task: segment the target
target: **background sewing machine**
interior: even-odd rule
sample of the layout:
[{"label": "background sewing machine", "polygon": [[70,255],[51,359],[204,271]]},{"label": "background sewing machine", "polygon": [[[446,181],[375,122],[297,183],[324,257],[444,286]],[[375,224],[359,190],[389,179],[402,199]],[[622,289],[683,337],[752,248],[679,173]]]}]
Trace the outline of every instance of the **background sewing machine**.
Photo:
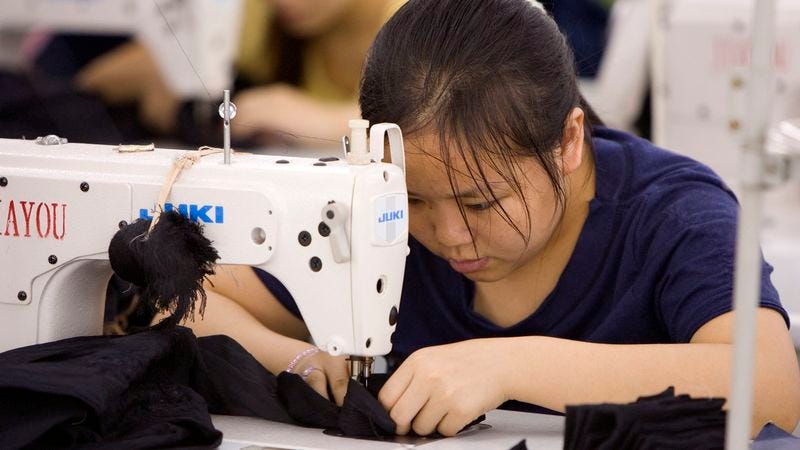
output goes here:
[{"label": "background sewing machine", "polygon": [[[388,354],[400,299],[408,238],[408,215],[401,132],[396,125],[380,124],[371,127],[372,145],[367,151],[367,123],[353,120],[353,137],[347,157],[318,159],[245,154],[234,154],[226,165],[222,154],[207,156],[189,170],[184,170],[173,187],[165,209],[175,209],[204,224],[204,233],[220,253],[220,264],[244,264],[260,267],[277,277],[293,295],[316,344],[328,353],[370,357]],[[112,236],[122,225],[151,214],[159,192],[174,159],[186,152],[173,150],[125,153],[112,146],[64,143],[62,139],[52,136],[35,141],[0,139],[0,253],[2,260],[0,283],[0,352],[13,348],[75,336],[101,334],[106,286],[111,274],[107,251]],[[384,155],[384,137],[388,134],[393,164],[380,162]]]},{"label": "background sewing machine", "polygon": [[3,0],[0,18],[0,67],[13,68],[20,66],[20,48],[26,32],[32,30],[133,35],[149,49],[172,91],[186,99],[208,100],[232,85],[233,65],[239,38],[239,27],[243,0]]}]

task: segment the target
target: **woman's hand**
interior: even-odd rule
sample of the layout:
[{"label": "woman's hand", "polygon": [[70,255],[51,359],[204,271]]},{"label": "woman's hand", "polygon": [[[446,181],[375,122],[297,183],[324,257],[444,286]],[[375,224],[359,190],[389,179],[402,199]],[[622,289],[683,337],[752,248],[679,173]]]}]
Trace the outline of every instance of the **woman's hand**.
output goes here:
[{"label": "woman's hand", "polygon": [[411,355],[390,378],[379,393],[379,399],[397,425],[396,433],[403,435],[411,430],[420,435],[427,435],[435,431],[447,436],[453,436],[471,421],[509,399],[505,383],[512,368],[509,362],[513,357],[505,349],[505,339],[476,339],[457,343],[420,349]]},{"label": "woman's hand", "polygon": [[305,381],[317,392],[325,398],[330,400],[329,391],[333,394],[333,399],[338,406],[342,406],[347,389],[350,377],[347,363],[344,356],[340,356],[334,357],[322,351],[305,356],[298,360],[293,368],[292,372],[304,377]]},{"label": "woman's hand", "polygon": [[355,100],[348,102],[326,102],[312,97],[300,89],[284,84],[272,85],[248,89],[235,97],[233,101],[237,107],[237,117],[231,124],[234,135],[246,139],[256,139],[267,145],[273,145],[336,146],[340,138],[348,132],[348,120],[360,117],[359,108]]}]

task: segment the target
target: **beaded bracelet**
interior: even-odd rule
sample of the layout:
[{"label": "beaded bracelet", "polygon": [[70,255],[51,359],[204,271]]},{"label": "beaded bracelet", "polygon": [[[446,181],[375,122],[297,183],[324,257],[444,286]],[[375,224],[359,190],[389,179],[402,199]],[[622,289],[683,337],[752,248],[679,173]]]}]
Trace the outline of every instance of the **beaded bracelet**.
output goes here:
[{"label": "beaded bracelet", "polygon": [[307,379],[313,371],[321,371],[321,369],[311,366],[305,369],[300,375],[303,380]]},{"label": "beaded bracelet", "polygon": [[293,360],[289,364],[287,367],[286,372],[293,373],[294,368],[299,362],[301,360],[307,356],[312,355],[319,352],[319,349],[316,347],[310,347],[297,354]]}]

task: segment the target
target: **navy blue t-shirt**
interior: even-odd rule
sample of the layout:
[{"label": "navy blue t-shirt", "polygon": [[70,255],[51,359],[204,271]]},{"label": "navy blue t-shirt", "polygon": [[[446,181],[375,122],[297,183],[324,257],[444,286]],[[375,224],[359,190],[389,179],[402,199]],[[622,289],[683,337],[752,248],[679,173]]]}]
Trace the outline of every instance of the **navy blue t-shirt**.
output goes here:
[{"label": "navy blue t-shirt", "polygon": [[[508,327],[497,326],[473,310],[474,283],[451,269],[448,262],[434,255],[413,238],[409,239],[410,253],[407,259],[401,305],[390,359],[399,362],[419,348],[476,338],[542,335],[590,342],[624,344],[665,343],[687,343],[703,324],[732,309],[734,257],[738,205],[733,194],[709,168],[688,158],[656,147],[647,141],[615,130],[596,127],[592,141],[596,168],[596,194],[572,255],[556,286],[536,311],[515,325]],[[788,324],[788,317],[770,280],[771,267],[765,261],[762,266],[761,306],[779,310]],[[287,308],[299,317],[299,312],[290,295],[273,277],[258,271],[268,287]]]}]

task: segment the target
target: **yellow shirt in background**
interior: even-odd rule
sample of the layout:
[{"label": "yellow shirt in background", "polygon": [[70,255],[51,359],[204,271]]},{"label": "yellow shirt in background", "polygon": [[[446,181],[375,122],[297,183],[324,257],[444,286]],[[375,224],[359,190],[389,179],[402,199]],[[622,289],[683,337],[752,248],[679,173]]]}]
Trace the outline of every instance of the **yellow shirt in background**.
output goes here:
[{"label": "yellow shirt in background", "polygon": [[[274,14],[272,9],[265,0],[245,0],[238,56],[236,66],[237,72],[246,79],[257,84],[262,83],[266,84],[272,80],[277,62],[275,54],[269,51],[269,30]],[[337,85],[326,75],[321,59],[304,55],[302,64],[303,70],[299,87],[314,97],[325,100],[336,101],[347,101],[356,99],[358,95],[358,84],[345,91]],[[384,21],[388,20],[407,0],[394,0],[388,5]]]}]

